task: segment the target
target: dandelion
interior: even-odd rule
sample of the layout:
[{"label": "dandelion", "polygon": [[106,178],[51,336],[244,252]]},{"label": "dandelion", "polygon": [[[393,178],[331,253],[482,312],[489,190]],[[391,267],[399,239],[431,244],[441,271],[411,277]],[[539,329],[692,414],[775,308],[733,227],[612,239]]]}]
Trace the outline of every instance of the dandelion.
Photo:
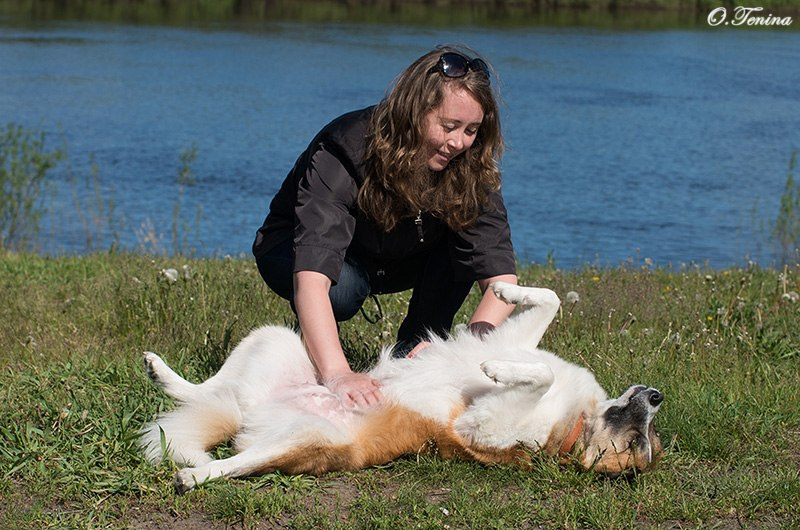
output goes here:
[{"label": "dandelion", "polygon": [[179,275],[177,270],[173,268],[166,269],[161,269],[160,274],[165,278],[171,283],[175,283],[178,279]]},{"label": "dandelion", "polygon": [[790,291],[782,295],[782,299],[790,302],[793,303],[797,302],[800,298],[800,294],[794,291]]},{"label": "dandelion", "polygon": [[573,305],[579,302],[580,301],[580,297],[578,293],[574,291],[569,291],[566,295],[566,302],[569,304],[573,304]]},{"label": "dandelion", "polygon": [[592,281],[597,282],[601,279],[600,278],[599,276],[593,276],[592,279]]},{"label": "dandelion", "polygon": [[183,271],[183,275],[186,280],[190,280],[192,277],[192,272],[189,266],[187,265],[183,265],[182,268]]}]

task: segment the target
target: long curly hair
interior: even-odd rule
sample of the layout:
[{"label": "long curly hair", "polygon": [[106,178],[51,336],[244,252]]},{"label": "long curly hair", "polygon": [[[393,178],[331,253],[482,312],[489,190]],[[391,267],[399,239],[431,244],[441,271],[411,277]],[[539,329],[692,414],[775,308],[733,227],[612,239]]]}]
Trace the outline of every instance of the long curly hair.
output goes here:
[{"label": "long curly hair", "polygon": [[[496,95],[487,74],[470,69],[464,77],[448,78],[435,68],[440,56],[447,52],[456,52],[470,58],[477,58],[476,52],[462,46],[441,46],[422,56],[401,73],[387,95],[375,108],[368,128],[365,163],[365,181],[359,190],[358,203],[360,209],[387,231],[392,230],[401,219],[417,215],[419,211],[428,212],[448,225],[451,230],[460,231],[472,226],[487,203],[489,194],[500,188],[499,161],[504,147]],[[467,90],[482,107],[484,117],[471,147],[450,162],[442,171],[434,172],[428,168],[424,146],[426,115],[441,105],[447,84],[450,88]]]}]

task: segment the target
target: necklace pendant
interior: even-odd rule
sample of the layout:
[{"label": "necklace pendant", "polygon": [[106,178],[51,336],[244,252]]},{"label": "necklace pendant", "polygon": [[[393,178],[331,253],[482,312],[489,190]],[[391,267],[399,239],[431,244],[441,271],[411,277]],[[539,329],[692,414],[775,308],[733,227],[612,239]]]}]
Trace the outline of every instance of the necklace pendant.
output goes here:
[{"label": "necklace pendant", "polygon": [[417,233],[419,238],[419,243],[424,243],[424,234],[422,216],[422,212],[420,209],[417,216],[414,221],[417,229]]}]

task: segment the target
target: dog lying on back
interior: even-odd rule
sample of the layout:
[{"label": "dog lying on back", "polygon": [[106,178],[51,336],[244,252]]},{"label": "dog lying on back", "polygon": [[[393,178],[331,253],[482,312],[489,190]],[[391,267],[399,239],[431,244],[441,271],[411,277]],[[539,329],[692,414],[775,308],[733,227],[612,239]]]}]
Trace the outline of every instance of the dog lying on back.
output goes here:
[{"label": "dog lying on back", "polygon": [[[407,453],[434,452],[442,458],[456,458],[487,463],[525,464],[539,450],[564,462],[577,461],[583,468],[611,475],[653,468],[663,449],[652,421],[664,398],[657,389],[634,385],[616,399],[609,399],[590,372],[536,347],[561,304],[554,291],[499,283],[490,286],[500,299],[518,305],[521,310],[481,340],[464,331],[446,340],[436,338],[414,358],[395,359],[385,349],[370,375],[382,383],[383,404],[365,409],[348,408],[320,382],[298,334],[284,327],[266,326],[251,332],[232,352],[217,374],[200,384],[192,384],[175,373],[155,353],[145,352],[145,367],[150,378],[181,405],[143,428],[140,443],[147,458],[155,463],[169,457],[180,467],[174,484],[181,494],[211,479],[254,475],[272,472],[319,474],[336,470],[353,470],[389,462]],[[207,451],[232,438],[236,455],[214,461]]]}]

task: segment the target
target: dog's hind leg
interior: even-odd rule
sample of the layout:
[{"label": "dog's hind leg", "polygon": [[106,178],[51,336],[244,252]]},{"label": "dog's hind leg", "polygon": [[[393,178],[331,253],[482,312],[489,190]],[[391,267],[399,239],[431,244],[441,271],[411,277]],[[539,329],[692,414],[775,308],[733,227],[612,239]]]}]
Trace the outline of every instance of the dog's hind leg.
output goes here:
[{"label": "dog's hind leg", "polygon": [[185,403],[195,401],[203,397],[198,385],[191,383],[183,378],[175,372],[156,354],[152,352],[144,352],[144,363],[146,372],[150,379],[161,387],[167,395],[177,400]]},{"label": "dog's hind leg", "polygon": [[214,460],[195,467],[187,467],[180,470],[176,473],[174,484],[177,493],[183,494],[208,481],[223,478],[231,478],[244,477],[257,474],[258,471],[267,472],[271,469],[264,469],[270,460],[280,456],[281,452],[265,446],[253,446],[247,450],[226,459]]},{"label": "dog's hind leg", "polygon": [[498,298],[510,304],[516,304],[521,311],[512,317],[502,326],[497,330],[498,334],[505,337],[511,346],[523,344],[525,348],[536,348],[543,335],[557,313],[560,305],[560,301],[556,293],[549,289],[520,286],[503,282],[495,282],[490,287]]},{"label": "dog's hind leg", "polygon": [[351,435],[348,429],[332,423],[327,419],[315,414],[305,413],[289,407],[282,407],[266,403],[265,408],[278,408],[266,417],[252,416],[245,421],[236,437],[234,446],[238,453],[230,458],[212,461],[180,470],[176,475],[175,486],[178,493],[184,493],[209,480],[225,477],[242,477],[280,471],[290,474],[302,473],[315,475],[334,470],[353,469],[354,453]]},{"label": "dog's hind leg", "polygon": [[226,459],[214,460],[200,466],[183,468],[176,473],[175,486],[177,493],[183,494],[208,481],[221,478],[233,478],[260,475],[276,471],[281,471],[291,474],[305,473],[316,474],[339,469],[349,469],[353,467],[346,464],[352,456],[349,445],[333,444],[323,439],[315,441],[301,436],[297,438],[284,439],[275,444],[267,442],[249,447],[244,451]]}]

